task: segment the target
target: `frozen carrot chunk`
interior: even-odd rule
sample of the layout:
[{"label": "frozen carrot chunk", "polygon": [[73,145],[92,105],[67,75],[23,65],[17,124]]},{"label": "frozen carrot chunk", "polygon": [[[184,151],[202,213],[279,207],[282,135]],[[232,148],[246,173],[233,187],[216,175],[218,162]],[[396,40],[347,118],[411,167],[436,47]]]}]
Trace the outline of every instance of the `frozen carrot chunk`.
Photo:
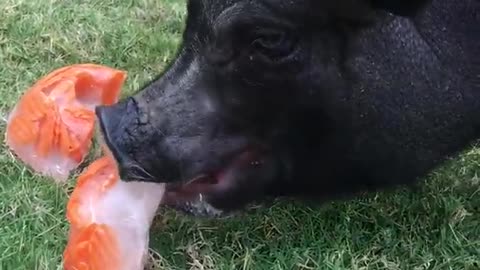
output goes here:
[{"label": "frozen carrot chunk", "polygon": [[153,218],[164,194],[164,184],[159,184],[139,182],[125,182],[120,180],[116,166],[110,155],[106,155],[89,165],[79,177],[75,188],[67,205],[67,218],[70,224],[70,233],[69,240],[64,252],[64,269],[69,270],[85,269],[92,270],[143,270],[148,249],[149,231]]},{"label": "frozen carrot chunk", "polygon": [[55,70],[41,79],[25,92],[10,114],[7,123],[6,142],[9,147],[17,156],[21,160],[37,172],[53,178],[59,182],[64,182],[68,178],[70,171],[74,169],[81,163],[88,152],[91,144],[95,125],[94,107],[98,105],[109,105],[117,102],[120,95],[120,91],[126,79],[126,72],[101,65],[91,64],[77,64]]}]

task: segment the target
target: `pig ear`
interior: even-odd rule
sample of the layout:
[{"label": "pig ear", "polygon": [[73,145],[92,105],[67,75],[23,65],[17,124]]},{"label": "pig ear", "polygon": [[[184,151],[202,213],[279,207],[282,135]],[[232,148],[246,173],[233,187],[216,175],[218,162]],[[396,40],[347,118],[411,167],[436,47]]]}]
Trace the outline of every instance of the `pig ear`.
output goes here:
[{"label": "pig ear", "polygon": [[370,0],[372,7],[376,9],[382,9],[395,15],[404,16],[413,16],[431,2],[431,0]]}]

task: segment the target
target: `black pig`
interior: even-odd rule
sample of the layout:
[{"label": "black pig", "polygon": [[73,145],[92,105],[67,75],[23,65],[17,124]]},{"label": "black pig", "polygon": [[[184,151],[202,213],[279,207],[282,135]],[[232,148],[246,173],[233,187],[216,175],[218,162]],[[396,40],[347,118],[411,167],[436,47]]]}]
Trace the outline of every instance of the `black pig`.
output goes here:
[{"label": "black pig", "polygon": [[165,202],[198,215],[218,215],[240,209],[250,202],[270,197],[308,198],[321,201],[414,183],[424,177],[447,158],[463,150],[479,137],[480,111],[479,67],[480,42],[479,0],[392,1],[355,0],[190,0],[182,44],[175,59],[166,71],[137,94],[111,107],[98,107],[96,111],[104,138],[115,157],[125,181],[148,181],[169,183]]}]

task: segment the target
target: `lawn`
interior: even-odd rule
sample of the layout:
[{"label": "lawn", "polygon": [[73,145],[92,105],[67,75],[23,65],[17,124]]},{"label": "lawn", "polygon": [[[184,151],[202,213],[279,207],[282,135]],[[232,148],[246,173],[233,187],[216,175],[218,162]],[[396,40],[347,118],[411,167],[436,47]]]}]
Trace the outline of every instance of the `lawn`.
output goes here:
[{"label": "lawn", "polygon": [[[249,214],[226,220],[195,220],[167,210],[156,220],[151,237],[152,258],[151,269],[382,269],[397,270],[480,269],[480,179],[476,173],[480,168],[480,148],[472,148],[431,175],[424,188],[414,193],[403,190],[388,194],[374,194],[348,202],[327,204],[318,209],[297,203],[278,202],[268,209],[252,209]],[[0,5],[0,129],[3,137],[6,115],[24,90],[40,77],[56,68],[73,63],[94,62],[126,70],[130,73],[124,93],[129,94],[160,73],[174,54],[179,41],[185,14],[184,0],[1,0]],[[61,258],[68,230],[64,215],[64,208],[72,186],[58,186],[34,174],[15,161],[2,144],[0,152],[0,270],[29,269],[61,269]]]}]

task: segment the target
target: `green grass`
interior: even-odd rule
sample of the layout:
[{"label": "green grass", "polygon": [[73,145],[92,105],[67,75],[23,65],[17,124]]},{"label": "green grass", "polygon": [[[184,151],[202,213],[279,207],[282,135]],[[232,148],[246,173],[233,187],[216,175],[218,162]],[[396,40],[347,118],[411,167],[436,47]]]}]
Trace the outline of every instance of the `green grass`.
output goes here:
[{"label": "green grass", "polygon": [[[480,149],[474,148],[434,173],[425,188],[415,194],[400,190],[393,194],[375,194],[349,202],[328,204],[320,209],[287,202],[275,203],[272,208],[252,210],[250,214],[223,221],[215,220],[194,220],[169,211],[161,216],[153,228],[151,241],[153,269],[399,269],[412,270],[455,269],[480,269],[480,179],[476,173],[480,168]],[[5,116],[24,90],[40,77],[56,68],[73,63],[94,62],[116,67],[130,72],[124,94],[131,93],[162,71],[174,54],[180,38],[185,12],[183,0],[1,0],[0,6],[0,116]],[[66,241],[68,229],[64,216],[64,208],[70,191],[68,187],[61,187],[33,174],[13,159],[2,145],[0,157],[0,269],[61,269],[61,257]],[[0,120],[0,130],[3,137],[5,122]]]}]

